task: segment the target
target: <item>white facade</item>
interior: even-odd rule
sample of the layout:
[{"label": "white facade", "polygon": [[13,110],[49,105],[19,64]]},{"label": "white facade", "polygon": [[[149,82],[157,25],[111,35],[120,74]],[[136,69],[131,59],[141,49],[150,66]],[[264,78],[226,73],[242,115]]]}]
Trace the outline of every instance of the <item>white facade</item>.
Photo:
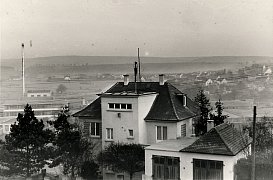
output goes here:
[{"label": "white facade", "polygon": [[[148,95],[126,96],[121,96],[123,95],[117,96],[102,96],[101,99],[102,126],[102,147],[106,147],[109,143],[114,142],[134,143],[147,144],[147,128],[144,119],[148,113],[157,95],[158,94],[146,94]],[[132,108],[130,109],[113,109],[109,108],[109,103],[116,104],[130,104]],[[129,131],[133,132],[133,136],[130,136]],[[113,137],[108,136],[111,132]]]},{"label": "white facade", "polygon": [[189,153],[185,152],[159,150],[154,150],[146,149],[145,152],[145,174],[142,179],[148,180],[152,180],[153,170],[152,159],[153,155],[164,156],[174,157],[178,157],[180,161],[180,179],[184,179],[189,180],[193,179],[193,159],[212,160],[219,161],[223,161],[223,180],[233,180],[234,176],[234,166],[239,159],[245,157],[245,155],[242,151],[235,156],[216,155],[210,154]]}]

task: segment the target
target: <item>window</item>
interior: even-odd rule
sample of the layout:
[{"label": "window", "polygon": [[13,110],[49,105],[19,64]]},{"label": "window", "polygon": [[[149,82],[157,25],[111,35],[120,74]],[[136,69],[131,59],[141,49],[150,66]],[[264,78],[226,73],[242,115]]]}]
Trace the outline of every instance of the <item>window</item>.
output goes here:
[{"label": "window", "polygon": [[31,95],[31,97],[34,97],[34,95]]},{"label": "window", "polygon": [[193,179],[196,180],[208,180],[212,179],[223,180],[223,161],[204,160],[202,160],[204,159],[193,159]]},{"label": "window", "polygon": [[132,109],[132,104],[127,104],[127,109]]},{"label": "window", "polygon": [[9,125],[5,125],[5,131],[8,132],[9,130]]},{"label": "window", "polygon": [[121,104],[121,109],[126,109],[126,104]]},{"label": "window", "polygon": [[109,103],[109,109],[114,109],[114,104],[113,103]]},{"label": "window", "polygon": [[47,94],[42,95],[45,97],[47,97]]},{"label": "window", "polygon": [[158,156],[157,156],[153,155],[152,159],[153,159],[152,167],[153,175],[153,179],[167,179],[169,180],[180,179],[180,167],[179,158],[177,157]]},{"label": "window", "polygon": [[127,110],[125,109],[129,110],[132,109],[132,104],[127,104],[113,103],[109,103],[108,106],[109,109],[118,109]]},{"label": "window", "polygon": [[157,138],[157,140],[167,140],[167,126],[156,126]]},{"label": "window", "polygon": [[129,133],[128,136],[129,138],[133,138],[134,136],[133,130],[131,129],[129,129],[128,132]]},{"label": "window", "polygon": [[115,109],[120,109],[120,104],[115,104]]},{"label": "window", "polygon": [[181,125],[181,137],[185,137],[186,135],[186,124],[182,124],[184,125]]},{"label": "window", "polygon": [[109,140],[113,140],[113,128],[106,128],[106,139]]},{"label": "window", "polygon": [[90,124],[89,131],[91,135],[92,136],[96,136],[96,137],[100,136],[100,123],[92,122]]}]

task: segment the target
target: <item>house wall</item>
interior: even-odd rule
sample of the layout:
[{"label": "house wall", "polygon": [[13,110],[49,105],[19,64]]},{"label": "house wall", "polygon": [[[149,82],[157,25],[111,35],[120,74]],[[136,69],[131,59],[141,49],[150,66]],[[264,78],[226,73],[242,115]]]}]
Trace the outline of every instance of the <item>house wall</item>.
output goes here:
[{"label": "house wall", "polygon": [[[152,168],[152,156],[155,155],[164,156],[175,157],[179,157],[180,162],[181,162],[181,153],[179,152],[164,151],[154,150],[145,150],[145,174],[142,179],[145,180],[150,180],[154,179],[152,177],[153,173]],[[182,171],[182,168],[180,163],[180,172]],[[188,179],[183,177],[183,178],[180,179]],[[180,174],[181,176],[181,173]]]},{"label": "house wall", "polygon": [[148,143],[147,132],[147,128],[146,123],[144,119],[146,117],[150,110],[157,95],[155,93],[154,95],[144,96],[140,96],[138,100],[138,123],[139,129],[139,143],[142,144],[147,145]]},{"label": "house wall", "polygon": [[223,167],[223,179],[226,180],[232,180],[234,175],[234,166],[236,163],[238,159],[245,157],[244,153],[242,152],[239,153],[235,156],[229,156],[217,155],[205,154],[191,153],[170,151],[150,150],[145,150],[145,174],[142,178],[146,180],[151,180],[152,178],[152,157],[153,155],[166,156],[179,157],[180,159],[180,178],[182,179],[186,179],[188,180],[193,179],[193,159],[201,159],[210,160],[223,161],[224,166]]},{"label": "house wall", "polygon": [[76,120],[79,124],[82,129],[83,129],[84,133],[88,138],[92,140],[92,143],[94,143],[94,149],[93,149],[95,154],[98,154],[102,149],[102,138],[101,140],[102,135],[102,131],[100,129],[100,137],[94,137],[89,134],[89,129],[84,129],[84,123],[87,122],[89,123],[94,122],[100,123],[103,122],[99,119],[93,119],[86,117],[82,117],[78,118],[77,116]]},{"label": "house wall", "polygon": [[[108,145],[109,143],[114,142],[137,143],[143,144],[147,144],[146,124],[144,120],[152,105],[157,94],[152,94],[150,95],[146,95],[131,97],[126,96],[122,97],[101,97],[102,115],[102,146],[104,147]],[[120,110],[122,109],[116,110],[108,109],[108,103],[121,103],[132,104],[132,110]],[[113,128],[113,141],[106,140],[106,128]],[[132,129],[134,134],[134,138],[129,138],[129,129]],[[118,117],[118,113],[120,113],[120,117]]]},{"label": "house wall", "polygon": [[2,127],[1,130],[2,128],[1,132],[3,133],[0,133],[1,134],[9,134],[10,132],[11,124],[7,124],[3,123],[4,124],[0,124],[0,127]]},{"label": "house wall", "polygon": [[153,144],[159,141],[156,140],[156,126],[167,126],[167,139],[176,139],[177,133],[177,122],[168,122],[152,121],[148,121],[147,123],[146,121],[147,131],[147,143],[149,144]]},{"label": "house wall", "polygon": [[186,124],[186,135],[187,137],[191,137],[193,133],[192,130],[192,118],[178,122],[177,123],[177,138],[181,137],[181,126],[185,124]]}]

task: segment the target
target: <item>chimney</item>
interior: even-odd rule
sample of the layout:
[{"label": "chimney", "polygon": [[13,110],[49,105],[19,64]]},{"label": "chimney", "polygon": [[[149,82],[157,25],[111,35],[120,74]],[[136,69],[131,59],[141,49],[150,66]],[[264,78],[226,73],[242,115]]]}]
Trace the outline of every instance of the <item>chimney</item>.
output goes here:
[{"label": "chimney", "polygon": [[129,83],[129,76],[130,75],[127,74],[123,75],[124,79],[124,86],[127,86]]},{"label": "chimney", "polygon": [[85,106],[86,104],[86,99],[84,98],[82,98],[82,105]]},{"label": "chimney", "polygon": [[207,132],[211,130],[214,126],[214,120],[207,120]]},{"label": "chimney", "polygon": [[160,74],[159,77],[159,83],[160,85],[164,85],[164,74]]}]

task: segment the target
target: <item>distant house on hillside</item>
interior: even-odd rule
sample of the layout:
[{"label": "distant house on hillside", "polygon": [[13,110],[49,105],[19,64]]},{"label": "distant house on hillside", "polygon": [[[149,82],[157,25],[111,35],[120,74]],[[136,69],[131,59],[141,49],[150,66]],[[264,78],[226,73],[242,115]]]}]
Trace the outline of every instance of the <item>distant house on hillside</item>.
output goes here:
[{"label": "distant house on hillside", "polygon": [[159,179],[182,179],[205,180],[217,179],[218,180],[225,180],[236,179],[234,172],[234,166],[239,159],[245,157],[247,153],[249,153],[251,141],[249,137],[243,135],[229,124],[222,124],[215,127],[210,130],[203,136],[198,139],[186,137],[187,138],[167,140],[150,146],[145,148],[145,176],[142,178],[146,180]]},{"label": "distant house on hillside", "polygon": [[264,73],[264,75],[268,75],[266,76],[271,75],[272,75],[272,71],[271,68],[268,68]]},{"label": "distant house on hillside", "polygon": [[212,85],[213,83],[214,82],[210,79],[208,79],[205,83],[206,86]]},{"label": "distant house on hillside", "polygon": [[71,79],[70,75],[66,75],[65,77],[64,75],[64,80],[66,81],[70,81]]}]

